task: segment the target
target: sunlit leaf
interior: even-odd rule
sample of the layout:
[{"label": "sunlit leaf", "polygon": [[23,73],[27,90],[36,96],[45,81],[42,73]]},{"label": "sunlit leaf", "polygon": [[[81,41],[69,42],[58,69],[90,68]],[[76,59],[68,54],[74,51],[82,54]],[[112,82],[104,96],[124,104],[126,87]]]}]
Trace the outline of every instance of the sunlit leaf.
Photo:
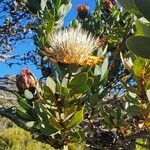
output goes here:
[{"label": "sunlit leaf", "polygon": [[43,12],[46,6],[47,0],[41,0],[41,5],[40,3],[41,7],[41,9]]},{"label": "sunlit leaf", "polygon": [[61,0],[54,0],[54,4],[56,12],[58,10],[61,4]]},{"label": "sunlit leaf", "polygon": [[76,111],[75,110],[74,114],[70,120],[67,126],[65,127],[68,129],[69,129],[73,128],[79,124],[80,124],[80,123],[83,119],[84,115],[83,114],[83,108],[80,109],[82,110]]},{"label": "sunlit leaf", "polygon": [[99,80],[103,80],[108,70],[108,57],[106,57],[102,65],[101,70],[101,79]]},{"label": "sunlit leaf", "polygon": [[149,88],[146,92],[147,96],[150,102],[150,90]]},{"label": "sunlit leaf", "polygon": [[46,100],[49,100],[53,102],[56,100],[55,97],[55,96],[52,91],[49,87],[45,85],[44,87],[44,91],[43,95]]},{"label": "sunlit leaf", "polygon": [[28,91],[30,90],[26,90],[25,89],[24,94],[26,98],[26,99],[31,100],[29,99],[33,99],[33,95],[32,92]]},{"label": "sunlit leaf", "polygon": [[134,74],[139,77],[142,77],[145,73],[147,68],[146,67],[146,63],[147,63],[145,59],[139,58],[138,58],[134,61],[133,70]]},{"label": "sunlit leaf", "polygon": [[54,94],[56,90],[56,84],[52,78],[50,77],[48,77],[46,81],[46,85],[51,89]]},{"label": "sunlit leaf", "polygon": [[146,20],[143,18],[142,18],[136,21],[136,27],[137,31],[136,34],[139,35],[146,36],[150,36],[150,23]]}]

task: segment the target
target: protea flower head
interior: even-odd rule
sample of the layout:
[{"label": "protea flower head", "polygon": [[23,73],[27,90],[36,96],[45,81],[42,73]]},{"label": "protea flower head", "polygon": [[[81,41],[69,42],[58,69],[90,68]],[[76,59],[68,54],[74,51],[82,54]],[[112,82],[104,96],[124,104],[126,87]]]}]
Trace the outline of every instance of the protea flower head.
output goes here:
[{"label": "protea flower head", "polygon": [[59,62],[68,64],[72,64],[87,65],[93,66],[100,62],[102,62],[103,58],[103,56],[92,56],[93,51],[97,48],[98,48],[98,45],[96,40],[95,37],[93,37],[91,33],[88,32],[83,30],[81,27],[76,27],[78,28],[72,28],[56,31],[49,37],[49,41],[51,48],[45,49],[44,54],[53,62]]},{"label": "protea flower head", "polygon": [[24,92],[26,90],[34,91],[37,84],[37,81],[35,77],[28,68],[24,68],[24,70],[23,68],[20,74],[16,76],[16,81],[18,82],[16,82],[18,89],[20,92]]}]

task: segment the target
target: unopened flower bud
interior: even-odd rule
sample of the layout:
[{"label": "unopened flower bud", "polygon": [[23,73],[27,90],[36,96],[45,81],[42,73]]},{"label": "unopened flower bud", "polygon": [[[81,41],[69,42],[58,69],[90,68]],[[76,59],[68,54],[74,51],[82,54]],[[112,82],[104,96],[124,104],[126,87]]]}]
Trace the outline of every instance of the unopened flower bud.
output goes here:
[{"label": "unopened flower bud", "polygon": [[88,17],[89,6],[86,4],[79,4],[81,5],[77,5],[78,16],[82,19],[86,18],[87,17]]},{"label": "unopened flower bud", "polygon": [[23,93],[26,89],[27,90],[34,91],[37,84],[37,81],[35,77],[31,72],[31,71],[26,68],[22,69],[22,70],[20,74],[16,76],[16,83],[19,91]]},{"label": "unopened flower bud", "polygon": [[104,6],[107,11],[111,11],[113,6],[113,4],[114,6],[116,2],[114,1],[116,0],[104,0]]},{"label": "unopened flower bud", "polygon": [[97,44],[97,45],[99,48],[104,46],[105,45],[106,39],[103,37],[98,36],[96,40]]}]

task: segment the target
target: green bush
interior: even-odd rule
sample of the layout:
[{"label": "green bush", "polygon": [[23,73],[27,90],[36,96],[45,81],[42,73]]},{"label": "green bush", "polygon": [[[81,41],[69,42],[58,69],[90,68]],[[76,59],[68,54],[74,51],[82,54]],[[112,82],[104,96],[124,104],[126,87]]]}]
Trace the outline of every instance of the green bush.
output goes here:
[{"label": "green bush", "polygon": [[25,129],[17,128],[10,128],[8,129],[7,129],[0,133],[0,150],[35,150],[33,149],[38,150],[54,150],[54,147],[53,149],[50,145],[44,144],[42,143],[32,139],[32,135],[27,131],[23,130]]}]

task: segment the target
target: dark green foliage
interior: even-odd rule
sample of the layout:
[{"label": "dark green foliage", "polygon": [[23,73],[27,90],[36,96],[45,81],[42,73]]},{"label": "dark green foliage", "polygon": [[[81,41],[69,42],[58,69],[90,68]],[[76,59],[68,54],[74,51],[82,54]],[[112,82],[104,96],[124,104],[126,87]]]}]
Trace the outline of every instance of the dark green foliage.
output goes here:
[{"label": "dark green foliage", "polygon": [[[125,4],[124,1],[120,1],[122,4],[124,6],[132,12],[130,7],[135,6],[133,9],[134,10],[138,10],[138,13],[142,14],[140,15],[136,14],[138,18],[136,25],[137,31],[137,35],[134,37],[129,38],[126,43],[129,50],[130,50],[137,55],[144,58],[150,58],[150,53],[149,49],[150,45],[150,40],[149,36],[150,36],[149,32],[150,28],[150,11],[149,6],[150,8],[150,1],[146,0],[142,1],[143,0],[127,0],[127,1]],[[127,3],[129,4],[126,4]]]},{"label": "dark green foliage", "polygon": [[139,56],[149,59],[150,59],[150,37],[140,36],[133,36],[135,37],[131,37],[127,39],[127,45],[128,49],[129,49],[134,53]]}]

